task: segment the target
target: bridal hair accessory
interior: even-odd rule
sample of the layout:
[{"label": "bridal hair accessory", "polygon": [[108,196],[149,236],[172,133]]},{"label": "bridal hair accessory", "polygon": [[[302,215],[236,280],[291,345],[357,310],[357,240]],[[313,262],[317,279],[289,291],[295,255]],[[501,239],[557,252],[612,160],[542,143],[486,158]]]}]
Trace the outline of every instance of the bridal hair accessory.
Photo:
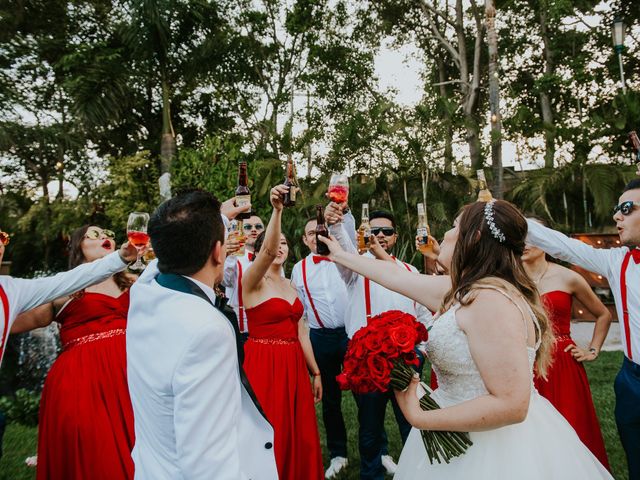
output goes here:
[{"label": "bridal hair accessory", "polygon": [[496,200],[492,199],[486,203],[484,210],[484,216],[493,237],[501,243],[504,243],[506,240],[504,233],[499,229],[495,222],[494,217],[494,211],[493,206]]}]

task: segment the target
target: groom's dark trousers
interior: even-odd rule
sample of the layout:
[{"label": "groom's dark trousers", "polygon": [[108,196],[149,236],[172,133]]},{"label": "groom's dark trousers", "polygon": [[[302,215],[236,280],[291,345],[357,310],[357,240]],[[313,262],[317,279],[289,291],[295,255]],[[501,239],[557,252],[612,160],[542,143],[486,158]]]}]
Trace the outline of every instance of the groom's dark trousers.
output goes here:
[{"label": "groom's dark trousers", "polygon": [[347,458],[347,435],[341,407],[342,394],[335,377],[340,374],[347,348],[348,338],[344,327],[331,329],[327,328],[310,328],[310,340],[314,354],[321,376],[323,390],[322,401],[322,412],[330,458],[339,457]]},{"label": "groom's dark trousers", "polygon": [[616,397],[615,415],[618,430],[628,463],[629,480],[640,480],[640,365],[630,361],[625,355],[622,367],[615,380],[614,386]]}]

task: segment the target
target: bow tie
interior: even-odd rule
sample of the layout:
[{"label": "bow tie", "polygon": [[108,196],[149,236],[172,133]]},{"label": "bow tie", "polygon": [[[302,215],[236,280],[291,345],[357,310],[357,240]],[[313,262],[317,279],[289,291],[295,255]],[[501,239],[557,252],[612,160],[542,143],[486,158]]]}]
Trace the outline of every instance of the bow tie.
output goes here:
[{"label": "bow tie", "polygon": [[635,248],[631,250],[631,254],[636,264],[640,263],[640,249],[636,248]]},{"label": "bow tie", "polygon": [[312,257],[314,264],[317,264],[323,261],[333,262],[328,257],[320,256],[314,256]]},{"label": "bow tie", "polygon": [[251,252],[246,252],[248,253],[248,257],[249,261],[253,261],[255,257],[255,254]]}]

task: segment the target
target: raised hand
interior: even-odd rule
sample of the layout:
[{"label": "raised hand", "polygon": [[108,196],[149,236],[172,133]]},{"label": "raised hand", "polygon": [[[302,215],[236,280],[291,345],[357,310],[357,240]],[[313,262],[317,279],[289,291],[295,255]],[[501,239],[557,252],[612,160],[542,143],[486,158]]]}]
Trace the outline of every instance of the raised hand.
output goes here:
[{"label": "raised hand", "polygon": [[332,236],[328,238],[323,236],[317,236],[318,241],[325,243],[329,248],[330,252],[328,257],[333,260],[335,255],[340,253],[344,253],[344,251],[337,240]]},{"label": "raised hand", "polygon": [[[122,260],[127,263],[137,260],[138,252],[134,246],[128,242],[123,243],[119,250],[119,254]],[[140,256],[143,256],[149,248],[149,244],[145,245],[140,251]]]},{"label": "raised hand", "polygon": [[343,204],[338,204],[334,202],[330,202],[325,209],[325,220],[329,225],[333,225],[342,222],[344,217],[343,210]]},{"label": "raised hand", "polygon": [[275,210],[280,211],[284,208],[283,202],[283,195],[289,191],[289,187],[284,185],[277,185],[271,189],[270,196],[270,202]]},{"label": "raised hand", "polygon": [[235,204],[235,196],[221,203],[221,213],[224,215],[230,220],[234,219],[238,214],[246,212],[251,209],[251,204],[238,207]]}]

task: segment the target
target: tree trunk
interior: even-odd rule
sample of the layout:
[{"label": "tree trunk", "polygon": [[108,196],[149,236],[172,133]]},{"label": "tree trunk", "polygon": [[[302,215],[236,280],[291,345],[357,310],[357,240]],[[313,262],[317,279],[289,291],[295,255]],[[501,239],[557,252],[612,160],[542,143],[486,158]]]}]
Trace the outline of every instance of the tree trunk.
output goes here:
[{"label": "tree trunk", "polygon": [[445,83],[446,79],[444,61],[441,52],[436,57],[439,81],[439,93],[443,107],[443,110],[444,136],[445,145],[444,150],[444,172],[452,173],[453,155],[452,145],[453,135],[453,127],[451,115],[449,108],[449,101],[448,94]]},{"label": "tree trunk", "polygon": [[464,120],[466,132],[466,139],[469,147],[469,151],[473,170],[478,170],[483,168],[483,161],[481,152],[480,135],[479,137],[480,128],[474,114],[465,114],[465,118]]},{"label": "tree trunk", "polygon": [[171,165],[176,153],[177,148],[176,144],[175,135],[171,121],[170,100],[170,88],[167,78],[162,79],[162,95],[163,109],[162,118],[163,122],[160,148],[161,174],[159,181],[160,194],[163,201],[171,197],[171,186],[170,177]]},{"label": "tree trunk", "polygon": [[540,99],[542,117],[545,140],[545,167],[550,168],[554,167],[555,147],[555,136],[556,136],[550,95],[547,90],[550,78],[554,73],[553,53],[550,47],[550,43],[547,19],[547,12],[548,4],[546,0],[541,0],[539,7],[540,34],[543,41],[544,74],[547,78],[539,95]]},{"label": "tree trunk", "polygon": [[490,120],[491,124],[491,151],[493,175],[493,194],[495,198],[502,199],[504,190],[503,181],[501,130],[499,79],[498,50],[498,44],[497,33],[495,29],[495,21],[496,11],[493,0],[485,0],[486,27],[487,31],[487,40],[489,55],[489,100],[491,116]]}]

